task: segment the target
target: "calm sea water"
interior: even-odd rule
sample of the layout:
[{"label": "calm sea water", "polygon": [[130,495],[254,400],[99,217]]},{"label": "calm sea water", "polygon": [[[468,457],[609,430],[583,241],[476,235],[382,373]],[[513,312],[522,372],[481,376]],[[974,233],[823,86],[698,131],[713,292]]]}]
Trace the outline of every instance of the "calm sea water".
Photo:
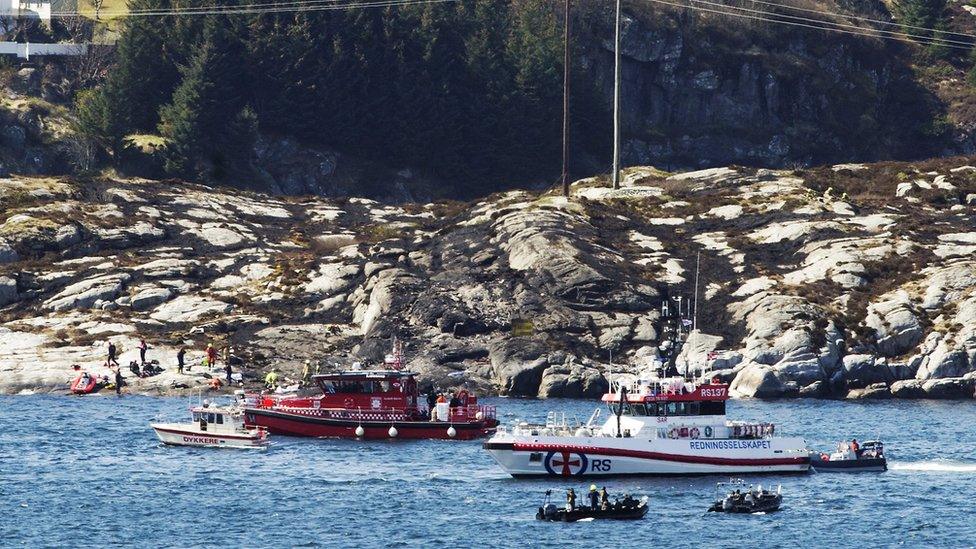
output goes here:
[{"label": "calm sea water", "polygon": [[[266,452],[173,448],[160,445],[147,424],[157,416],[167,419],[184,418],[187,399],[113,395],[85,397],[20,396],[0,398],[0,546],[60,547],[136,545],[140,546],[349,547],[647,547],[652,546],[765,547],[933,547],[976,547],[976,406],[971,402],[879,402],[866,404],[825,401],[732,402],[730,418],[776,421],[782,433],[803,435],[813,447],[828,448],[843,438],[881,436],[888,445],[891,471],[879,474],[754,477],[747,480],[783,486],[784,506],[778,514],[750,516],[704,514],[714,495],[716,478],[629,478],[601,481],[613,495],[625,492],[650,496],[652,508],[646,519],[638,522],[539,523],[533,517],[546,488],[562,491],[570,485],[560,480],[513,480],[502,472],[476,442],[436,441],[360,442],[277,437],[274,446]],[[516,417],[541,421],[549,408],[572,412],[585,421],[594,406],[592,402],[491,399],[507,422]]]}]

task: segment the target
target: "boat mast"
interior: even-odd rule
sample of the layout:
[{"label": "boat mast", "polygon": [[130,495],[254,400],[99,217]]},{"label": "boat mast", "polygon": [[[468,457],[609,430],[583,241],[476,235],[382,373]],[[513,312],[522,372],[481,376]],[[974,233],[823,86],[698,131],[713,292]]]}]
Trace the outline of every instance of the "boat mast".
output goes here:
[{"label": "boat mast", "polygon": [[613,166],[612,185],[613,189],[620,189],[620,168],[619,164],[620,158],[620,69],[621,55],[620,51],[621,17],[621,0],[616,0],[615,33],[614,93],[613,116],[614,131],[613,150]]},{"label": "boat mast", "polygon": [[569,136],[569,107],[570,85],[570,0],[565,0],[564,11],[564,82],[563,115],[562,156],[562,179],[563,195],[569,198],[570,192],[568,165],[569,148],[568,144]]},{"label": "boat mast", "polygon": [[695,279],[694,298],[694,308],[692,326],[692,331],[697,330],[697,313],[699,297],[699,285],[700,263],[700,250],[697,254],[696,267]]}]

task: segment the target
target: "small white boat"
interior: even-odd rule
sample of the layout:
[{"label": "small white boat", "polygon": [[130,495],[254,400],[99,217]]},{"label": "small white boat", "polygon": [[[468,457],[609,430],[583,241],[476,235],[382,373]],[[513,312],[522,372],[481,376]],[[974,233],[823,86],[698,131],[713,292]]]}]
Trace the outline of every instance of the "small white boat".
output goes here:
[{"label": "small white boat", "polygon": [[160,441],[169,445],[220,448],[261,449],[267,448],[269,444],[267,429],[260,427],[248,427],[244,425],[244,409],[236,404],[229,406],[216,406],[204,401],[201,405],[190,407],[193,423],[152,423],[151,425]]},{"label": "small white boat", "polygon": [[881,472],[887,470],[887,464],[884,452],[884,444],[880,441],[866,441],[856,450],[849,444],[845,442],[838,445],[838,450],[830,454],[815,452],[811,452],[811,466],[818,472]]}]

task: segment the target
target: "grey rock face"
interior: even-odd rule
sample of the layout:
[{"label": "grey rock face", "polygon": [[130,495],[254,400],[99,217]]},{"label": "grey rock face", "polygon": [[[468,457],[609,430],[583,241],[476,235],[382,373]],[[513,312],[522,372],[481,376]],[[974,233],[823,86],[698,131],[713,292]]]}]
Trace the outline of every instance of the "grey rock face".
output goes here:
[{"label": "grey rock face", "polygon": [[16,251],[4,240],[0,238],[0,264],[11,263],[17,261],[19,257]]},{"label": "grey rock face", "polygon": [[878,338],[878,349],[884,356],[899,356],[912,349],[922,340],[924,333],[918,318],[910,305],[910,300],[906,292],[898,292],[895,296],[888,300],[871,305],[865,323],[876,331]]},{"label": "grey rock face", "polygon": [[0,307],[3,307],[16,301],[19,299],[16,280],[10,277],[0,276]]},{"label": "grey rock face", "polygon": [[773,368],[762,364],[752,363],[743,368],[732,383],[729,393],[738,398],[777,398],[787,395],[790,389],[787,385],[780,380]]},{"label": "grey rock face", "polygon": [[846,382],[848,387],[852,389],[862,389],[877,384],[882,384],[886,385],[892,381],[892,375],[886,364],[877,362],[873,355],[848,355],[843,358],[843,365]]},{"label": "grey rock face", "polygon": [[97,301],[111,301],[117,297],[131,277],[128,273],[117,273],[115,274],[103,275],[82,281],[68,286],[59,293],[44,303],[44,308],[55,311],[64,311],[70,309],[77,309],[92,308]]},{"label": "grey rock face", "polygon": [[144,311],[149,310],[168,300],[173,296],[173,292],[169,289],[165,288],[150,288],[143,290],[131,297],[129,304],[133,310],[140,311]]},{"label": "grey rock face", "polygon": [[605,394],[610,385],[598,369],[577,364],[562,365],[552,366],[544,370],[538,392],[538,397],[543,398],[561,397],[566,398],[597,398]]}]

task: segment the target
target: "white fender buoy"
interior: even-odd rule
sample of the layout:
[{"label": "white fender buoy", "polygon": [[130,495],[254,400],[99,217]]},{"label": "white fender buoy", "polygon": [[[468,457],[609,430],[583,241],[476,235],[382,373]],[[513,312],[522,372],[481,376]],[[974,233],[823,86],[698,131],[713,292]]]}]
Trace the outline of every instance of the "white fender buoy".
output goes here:
[{"label": "white fender buoy", "polygon": [[457,432],[454,426],[450,426],[447,431],[447,433],[450,438],[454,438],[456,436]]},{"label": "white fender buoy", "polygon": [[482,412],[478,411],[475,416],[476,420],[480,421],[482,420],[484,416]]},{"label": "white fender buoy", "polygon": [[391,426],[389,430],[388,431],[389,437],[393,438],[397,437],[398,433],[397,428],[396,430],[395,426]]},{"label": "white fender buoy", "polygon": [[365,432],[364,428],[360,425],[356,427],[355,433],[356,437],[362,438],[364,436]]}]

